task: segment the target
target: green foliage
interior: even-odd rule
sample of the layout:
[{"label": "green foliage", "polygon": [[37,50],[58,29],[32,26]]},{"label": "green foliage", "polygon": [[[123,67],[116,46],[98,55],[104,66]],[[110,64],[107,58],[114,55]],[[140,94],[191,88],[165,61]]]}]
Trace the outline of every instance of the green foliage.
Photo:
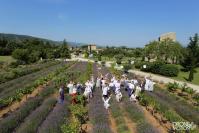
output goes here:
[{"label": "green foliage", "polygon": [[70,52],[68,46],[67,42],[64,40],[62,45],[58,48],[58,53],[60,53],[60,57],[63,58],[71,58]]},{"label": "green foliage", "polygon": [[[86,102],[86,100],[83,95],[78,95],[76,99],[77,100],[77,104],[71,105],[70,104],[69,109],[71,113],[72,117],[70,121],[68,119],[67,123],[65,123],[62,125],[61,126],[62,133],[79,133],[81,129],[81,125],[85,123],[88,119],[88,110],[85,106]],[[92,72],[93,65],[92,63],[88,63],[87,67],[86,72],[82,73],[80,77],[76,78],[76,80],[81,82],[84,83],[85,83],[85,81],[89,79]]]},{"label": "green foliage", "polygon": [[197,101],[198,105],[199,103],[199,93],[195,93],[193,96],[193,99]]},{"label": "green foliage", "polygon": [[116,60],[117,65],[118,64],[121,64],[122,62],[122,58],[125,56],[121,54],[116,55],[114,56]]},{"label": "green foliage", "polygon": [[131,69],[132,69],[132,65],[130,64],[124,64],[126,65],[122,65],[124,66],[124,70],[127,71]]},{"label": "green foliage", "polygon": [[189,87],[185,84],[181,87],[182,92],[185,92],[192,95],[193,93],[194,95],[195,90],[194,92],[193,88]]},{"label": "green foliage", "polygon": [[[42,106],[39,113],[35,113],[32,115],[40,115],[38,116],[34,116],[30,117],[30,120],[25,124],[23,126],[20,130],[23,130],[23,132],[35,132],[35,131],[39,125],[37,125],[41,123],[38,121],[43,121],[43,120],[51,109],[56,102],[57,100],[53,98],[49,98],[45,103],[41,104],[45,98],[52,94],[56,91],[56,87],[54,83],[52,83],[47,86],[40,92],[38,96],[31,99],[30,99],[17,110],[12,113],[7,117],[0,122],[0,128],[3,130],[0,130],[6,133],[13,132],[14,129],[21,124],[24,120],[30,113],[32,111],[36,108],[42,104],[42,105],[43,107]],[[59,75],[53,75],[47,77],[57,77],[66,71],[68,71],[66,66],[64,67],[59,69],[56,71],[60,71]],[[24,90],[21,90],[17,93],[28,93]],[[41,84],[42,83],[39,79],[37,83],[37,84]],[[45,78],[43,78],[43,80],[48,80]],[[68,75],[66,74],[65,74],[66,76]],[[29,90],[25,90],[27,91],[29,91]],[[63,71],[61,70],[65,70]],[[55,82],[54,80],[53,82]],[[21,91],[23,92],[20,92]]]},{"label": "green foliage", "polygon": [[81,124],[85,123],[87,119],[87,116],[88,112],[87,108],[80,104],[74,104],[76,105],[71,105],[69,108],[71,112],[78,120]]},{"label": "green foliage", "polygon": [[89,79],[91,74],[92,74],[92,68],[93,64],[92,63],[88,63],[87,66],[86,72],[82,74],[81,75],[80,77],[76,78],[76,81],[78,81],[82,83],[84,83]]},{"label": "green foliage", "polygon": [[63,124],[61,127],[61,129],[62,133],[79,133],[81,125],[79,121],[75,118],[73,118],[73,122],[68,124],[69,125]]},{"label": "green foliage", "polygon": [[[157,61],[155,62],[151,62],[153,63],[147,62],[142,62],[136,63],[135,67],[137,68],[141,67],[140,68],[141,71],[150,72],[157,74],[164,75],[164,76],[173,77],[177,76],[179,72],[179,68],[175,65],[170,64],[166,64],[162,62]],[[146,68],[143,67],[143,65],[146,65]]]},{"label": "green foliage", "polygon": [[183,49],[180,43],[178,42],[173,41],[169,39],[166,39],[162,41],[153,41],[146,45],[144,49],[144,54],[146,58],[147,56],[148,60],[157,58],[157,60],[158,60],[165,61],[163,62],[169,63],[169,60],[172,61],[173,64],[179,63],[181,59],[183,56],[182,51]]},{"label": "green foliage", "polygon": [[134,65],[136,69],[140,69],[143,65],[143,62],[137,61],[136,61]]},{"label": "green foliage", "polygon": [[71,113],[71,118],[70,122],[69,120],[67,120],[67,124],[65,124],[61,125],[61,127],[62,133],[79,133],[79,132],[81,129],[81,125],[85,123],[88,119],[88,109],[84,106],[81,104],[74,104],[76,105],[71,105],[70,104],[69,109]]},{"label": "green foliage", "polygon": [[46,84],[47,82],[51,80],[56,76],[65,71],[65,69],[67,69],[70,65],[71,64],[67,65],[63,67],[58,69],[54,72],[51,73],[46,76],[40,78],[35,81],[30,85],[23,88],[16,89],[15,93],[10,96],[8,96],[2,99],[0,99],[0,105],[1,109],[3,107],[5,107],[11,104],[15,101],[20,101],[22,97],[23,96],[27,94],[29,94],[33,92],[35,88],[36,88],[40,85]]},{"label": "green foliage", "polygon": [[105,66],[106,62],[104,61],[101,62],[102,66]]},{"label": "green foliage", "polygon": [[5,133],[9,133],[13,131],[14,130],[16,126],[18,126],[27,115],[33,110],[41,104],[41,99],[39,98],[37,99],[31,100],[26,103],[26,104],[21,107],[20,108],[17,112],[14,113],[16,114],[12,114],[0,122],[0,124],[1,132]]},{"label": "green foliage", "polygon": [[40,93],[38,97],[34,98],[29,100],[24,104],[17,110],[9,115],[9,116],[2,120],[1,119],[0,125],[1,131],[5,133],[9,133],[13,131],[17,126],[21,124],[21,123],[24,119],[26,117],[30,114],[30,112],[34,110],[36,108],[41,105],[42,101],[48,96],[53,93],[54,93],[54,87],[51,86],[46,88]]},{"label": "green foliage", "polygon": [[197,35],[196,33],[194,37],[190,37],[190,42],[186,49],[184,61],[183,59],[182,64],[187,71],[188,69],[190,73],[189,74],[188,81],[192,81],[194,78],[194,76],[195,68],[198,67],[199,63],[199,39],[198,34]]},{"label": "green foliage", "polygon": [[88,58],[89,57],[89,53],[87,52],[84,53],[85,58]]},{"label": "green foliage", "polygon": [[[63,44],[59,45],[54,45],[52,41],[51,44],[49,41],[40,39],[38,38],[24,37],[28,39],[22,39],[21,41],[16,40],[12,40],[12,41],[7,38],[0,38],[0,55],[11,55],[16,59],[22,61],[25,63],[33,63],[37,61],[41,58],[45,59],[62,58],[70,58],[70,52],[68,48],[67,42],[64,39]],[[20,40],[22,38],[18,39]]]},{"label": "green foliage", "polygon": [[123,97],[125,98],[124,101],[124,108],[128,114],[129,118],[136,123],[136,131],[140,132],[138,133],[142,133],[151,132],[149,133],[157,132],[155,128],[149,123],[147,121],[143,112],[141,108],[140,108],[135,104],[133,103],[132,105],[131,101],[128,100],[127,97]]},{"label": "green foliage", "polygon": [[30,62],[29,61],[29,54],[30,54],[28,50],[26,49],[16,49],[14,52],[13,50],[12,57],[20,61],[22,61],[26,63]]},{"label": "green foliage", "polygon": [[149,106],[154,107],[152,108],[161,114],[168,120],[171,122],[179,121],[183,121],[185,120],[181,117],[173,110],[168,105],[160,103],[157,98],[156,100],[155,98],[148,95],[144,93],[141,96],[140,94],[140,99],[139,101],[141,105],[145,106]]},{"label": "green foliage", "polygon": [[[163,68],[165,64],[166,63],[159,61],[157,61],[149,64],[151,65],[150,68],[152,70],[149,70],[153,73],[158,74],[163,73],[162,70],[162,69],[165,70]],[[166,68],[166,70],[167,70],[167,69]]]},{"label": "green foliage", "polygon": [[100,61],[102,60],[102,56],[99,54],[97,57],[99,62]]},{"label": "green foliage", "polygon": [[180,87],[178,83],[176,82],[172,83],[168,83],[167,85],[167,89],[170,91],[175,91]]},{"label": "green foliage", "polygon": [[179,73],[179,68],[177,66],[170,64],[166,64],[162,66],[161,66],[159,70],[159,74],[170,77],[174,77],[178,75]]},{"label": "green foliage", "polygon": [[[141,64],[141,66],[140,70],[143,71],[147,72],[151,72],[152,65],[153,64],[149,62],[145,62]],[[143,67],[145,64],[146,68]]]},{"label": "green foliage", "polygon": [[78,95],[76,99],[78,104],[85,106],[86,102],[86,100],[84,96],[82,95]]}]

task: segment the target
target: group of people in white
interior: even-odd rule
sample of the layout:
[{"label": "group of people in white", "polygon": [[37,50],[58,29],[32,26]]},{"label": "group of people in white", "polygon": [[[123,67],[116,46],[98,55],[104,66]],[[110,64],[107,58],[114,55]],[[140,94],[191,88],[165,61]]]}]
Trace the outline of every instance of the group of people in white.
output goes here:
[{"label": "group of people in white", "polygon": [[107,74],[104,76],[101,75],[101,76],[97,78],[96,83],[96,88],[101,88],[102,90],[102,99],[104,103],[104,106],[107,110],[110,106],[109,102],[111,98],[112,93],[113,95],[114,93],[117,102],[119,102],[121,101],[123,96],[122,93],[122,89],[123,89],[128,92],[128,94],[130,101],[132,101],[136,102],[138,98],[139,94],[142,90],[151,91],[153,91],[154,82],[148,77],[145,77],[145,82],[138,81],[137,78],[129,79],[128,80],[127,75],[123,74],[121,79],[117,78],[114,76],[113,75],[109,81],[108,76],[110,74]]},{"label": "group of people in white", "polygon": [[76,83],[72,81],[71,80],[67,86],[69,95],[73,96],[72,97],[72,103],[73,103],[77,102],[74,100],[76,100],[76,96],[83,93],[83,94],[89,102],[90,98],[92,98],[93,94],[92,92],[93,92],[94,87],[95,83],[94,78],[95,77],[91,76],[91,79],[86,81],[84,85],[78,82],[79,83]]},{"label": "group of people in white", "polygon": [[[75,84],[75,83],[71,81],[67,86],[69,89],[69,93],[73,98],[72,97],[72,102],[75,102],[75,96],[79,94],[83,94],[86,98],[88,103],[93,96],[93,94],[94,88],[103,90],[102,91],[102,99],[104,103],[104,106],[107,110],[110,106],[110,104],[109,102],[111,98],[112,94],[114,94],[117,102],[119,102],[121,101],[123,96],[122,92],[125,93],[123,92],[127,91],[129,98],[130,101],[132,101],[136,102],[138,98],[140,92],[145,90],[148,91],[153,91],[154,82],[148,77],[145,77],[144,81],[140,80],[138,82],[138,79],[134,77],[135,78],[129,79],[128,80],[127,75],[124,74],[120,79],[115,77],[108,74],[104,75],[101,75],[97,77],[96,82],[93,75],[91,77],[89,81],[88,79],[84,85],[83,85],[79,83]],[[121,91],[124,90],[126,91]]]}]

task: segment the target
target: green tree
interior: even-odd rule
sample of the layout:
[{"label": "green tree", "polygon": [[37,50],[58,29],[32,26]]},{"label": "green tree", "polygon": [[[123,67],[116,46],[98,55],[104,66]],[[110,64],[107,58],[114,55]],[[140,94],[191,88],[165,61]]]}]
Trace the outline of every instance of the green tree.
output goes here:
[{"label": "green tree", "polygon": [[31,54],[30,52],[28,60],[29,63],[33,63],[39,60],[40,59],[40,55],[41,55],[40,51],[33,50],[32,52],[31,50]]},{"label": "green tree", "polygon": [[98,61],[100,61],[102,60],[102,55],[100,53],[97,55]]},{"label": "green tree", "polygon": [[122,58],[123,60],[124,55],[120,54],[115,56],[116,62],[117,64],[121,64],[122,62]]},{"label": "green tree", "polygon": [[144,56],[148,58],[148,61],[151,61],[149,60],[156,57],[159,58],[159,53],[158,55],[159,51],[159,42],[157,41],[153,41],[151,42],[145,46],[144,51]]},{"label": "green tree", "polygon": [[63,58],[71,58],[70,52],[68,46],[68,42],[67,44],[66,40],[64,40],[62,45],[59,47],[60,57]]},{"label": "green tree", "polygon": [[199,63],[199,38],[198,34],[195,34],[194,37],[190,37],[190,42],[186,49],[187,50],[186,52],[186,56],[185,54],[184,60],[182,64],[189,72],[189,74],[188,81],[192,81],[194,78],[194,76],[195,68],[198,67]]},{"label": "green tree", "polygon": [[20,61],[27,63],[29,62],[29,51],[26,49],[17,49],[13,51],[12,56],[14,58]]}]

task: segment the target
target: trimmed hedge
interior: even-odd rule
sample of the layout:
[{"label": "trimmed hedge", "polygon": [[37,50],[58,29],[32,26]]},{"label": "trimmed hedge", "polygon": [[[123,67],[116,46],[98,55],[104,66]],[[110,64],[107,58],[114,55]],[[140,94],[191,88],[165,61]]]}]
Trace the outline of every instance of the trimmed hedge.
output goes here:
[{"label": "trimmed hedge", "polygon": [[159,74],[166,76],[173,77],[177,76],[179,72],[179,70],[177,66],[170,64],[166,64],[161,67],[160,68],[160,73]]},{"label": "trimmed hedge", "polygon": [[[162,62],[158,62],[158,61],[156,62],[151,62],[153,63],[147,62],[140,62],[135,65],[136,68],[140,68],[141,71],[150,72],[155,73],[153,74],[158,74],[170,77],[174,77],[178,75],[179,71],[179,69],[176,65],[170,64],[166,64]],[[143,68],[143,65],[146,65],[146,68]]]}]

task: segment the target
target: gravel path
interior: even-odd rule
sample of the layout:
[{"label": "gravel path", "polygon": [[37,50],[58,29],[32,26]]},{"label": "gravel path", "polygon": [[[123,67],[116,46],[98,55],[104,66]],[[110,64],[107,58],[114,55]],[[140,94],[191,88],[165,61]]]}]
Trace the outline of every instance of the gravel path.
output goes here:
[{"label": "gravel path", "polygon": [[171,83],[176,82],[180,84],[180,85],[184,85],[184,83],[188,84],[186,85],[192,88],[197,92],[199,93],[199,86],[197,85],[196,85],[189,83],[181,81],[176,80],[166,77],[165,77],[158,75],[144,72],[136,70],[129,70],[130,73],[135,73],[133,74],[138,75],[143,77],[147,76],[151,76],[151,78],[155,81],[166,83],[173,82]]},{"label": "gravel path", "polygon": [[[192,84],[190,83],[177,80],[176,80],[166,77],[154,74],[144,72],[136,70],[129,70],[130,73],[134,73],[135,74],[143,77],[148,76],[152,76],[152,79],[159,82],[167,83],[172,82],[176,82],[180,84],[180,85],[184,85],[185,82],[189,88],[190,87],[194,89],[195,91],[199,93],[199,85]],[[74,58],[71,60],[77,60],[81,61],[80,60],[84,61],[88,61],[95,62],[92,60],[81,58]],[[106,64],[107,67],[110,67],[113,62],[111,61],[107,61]]]}]

